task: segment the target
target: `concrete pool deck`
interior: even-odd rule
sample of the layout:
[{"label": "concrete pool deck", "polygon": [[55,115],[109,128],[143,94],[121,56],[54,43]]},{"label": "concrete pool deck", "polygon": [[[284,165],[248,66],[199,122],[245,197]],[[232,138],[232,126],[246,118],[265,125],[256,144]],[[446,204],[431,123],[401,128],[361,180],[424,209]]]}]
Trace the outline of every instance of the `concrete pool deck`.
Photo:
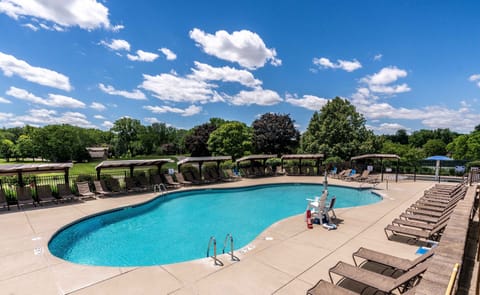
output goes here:
[{"label": "concrete pool deck", "polygon": [[[318,225],[311,229],[307,229],[303,215],[294,216],[273,224],[248,245],[234,254],[240,258],[240,262],[230,262],[230,255],[221,255],[220,259],[225,265],[215,266],[211,257],[183,263],[146,267],[99,267],[78,265],[56,258],[49,253],[47,244],[52,235],[61,227],[80,218],[109,209],[140,203],[148,200],[158,195],[153,193],[130,195],[87,201],[45,206],[41,208],[29,208],[18,211],[14,205],[10,211],[0,210],[1,239],[0,244],[0,289],[2,294],[303,294],[320,279],[329,279],[327,270],[341,260],[352,263],[351,254],[361,246],[407,258],[414,258],[418,246],[387,240],[383,228],[421,196],[426,189],[433,186],[434,182],[412,181],[391,182],[379,184],[374,190],[384,197],[381,202],[367,206],[353,208],[335,209],[339,224],[337,229],[329,231]],[[269,183],[295,182],[322,183],[323,177],[280,176],[267,178],[245,179],[239,182],[221,183],[207,187],[233,187]],[[359,186],[359,183],[329,179],[329,184]]]}]

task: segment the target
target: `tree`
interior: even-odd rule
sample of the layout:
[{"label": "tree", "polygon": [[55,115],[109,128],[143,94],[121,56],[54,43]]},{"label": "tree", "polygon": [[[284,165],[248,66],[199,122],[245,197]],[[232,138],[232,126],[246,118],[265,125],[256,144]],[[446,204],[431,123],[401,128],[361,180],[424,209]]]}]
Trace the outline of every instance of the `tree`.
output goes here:
[{"label": "tree", "polygon": [[14,155],[14,144],[11,140],[7,139],[4,139],[0,140],[0,152],[7,162],[9,162],[11,157]]},{"label": "tree", "polygon": [[474,131],[470,134],[466,135],[461,135],[455,138],[451,143],[447,145],[447,149],[452,155],[453,159],[459,159],[471,161],[480,160],[480,131]]},{"label": "tree", "polygon": [[400,129],[394,134],[396,135],[386,135],[385,137],[390,140],[394,143],[397,143],[405,145],[408,144],[409,140],[409,138],[406,130],[404,129]]},{"label": "tree", "polygon": [[142,152],[142,147],[141,143],[137,143],[139,140],[139,135],[144,131],[144,127],[139,120],[134,119],[126,117],[114,121],[114,125],[110,130],[114,132],[115,136],[113,140],[113,144],[116,155],[120,156],[129,155],[133,156]]},{"label": "tree", "polygon": [[346,160],[355,155],[374,152],[378,149],[378,144],[372,131],[367,130],[365,126],[366,119],[357,112],[355,108],[348,100],[337,97],[326,103],[319,112],[313,114],[306,132],[302,135],[301,146],[302,151],[310,153],[326,153],[328,157],[337,156],[344,160]]},{"label": "tree", "polygon": [[424,150],[427,157],[435,155],[445,155],[446,153],[446,147],[447,145],[440,139],[430,139],[424,144],[423,149]]},{"label": "tree", "polygon": [[300,134],[294,125],[295,121],[291,119],[289,115],[285,115],[270,113],[266,113],[252,123],[253,133],[252,140],[252,144],[256,153],[276,154],[279,155],[283,153],[293,153],[299,145]]},{"label": "tree", "polygon": [[27,135],[22,135],[21,134],[17,141],[16,146],[17,153],[19,157],[24,158],[31,157],[33,160],[35,157],[35,148],[32,139]]},{"label": "tree", "polygon": [[251,136],[252,138],[251,130],[244,123],[238,122],[230,122],[222,125],[210,134],[208,141],[208,147],[211,152],[215,155],[230,155],[234,160],[241,157],[247,152],[251,152]]},{"label": "tree", "polygon": [[217,129],[217,125],[210,123],[205,123],[195,127],[186,135],[185,140],[185,146],[188,152],[190,152],[191,156],[210,156],[211,154],[208,148],[208,140],[211,133]]}]

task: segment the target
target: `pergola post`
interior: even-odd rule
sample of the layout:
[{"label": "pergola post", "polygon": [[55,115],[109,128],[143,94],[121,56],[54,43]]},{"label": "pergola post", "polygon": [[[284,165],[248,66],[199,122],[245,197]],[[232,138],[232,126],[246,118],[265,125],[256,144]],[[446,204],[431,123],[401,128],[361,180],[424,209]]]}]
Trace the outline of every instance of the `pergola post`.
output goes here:
[{"label": "pergola post", "polygon": [[398,182],[399,168],[399,160],[401,159],[397,159],[397,163],[396,174],[396,182]]},{"label": "pergola post", "polygon": [[130,177],[133,177],[134,167],[135,166],[131,165],[129,166],[130,170]]},{"label": "pergola post", "polygon": [[203,178],[202,173],[202,169],[203,161],[199,161],[199,172],[200,180],[204,179]]},{"label": "pergola post", "polygon": [[17,174],[18,178],[18,182],[20,187],[23,187],[24,185],[22,174],[22,173],[20,170]]},{"label": "pergola post", "polygon": [[381,182],[383,182],[384,178],[384,174],[383,170],[384,172],[383,162],[383,158],[381,158]]},{"label": "pergola post", "polygon": [[100,180],[101,170],[101,169],[99,166],[96,170],[97,176],[97,180]]},{"label": "pergola post", "polygon": [[68,185],[69,185],[69,170],[67,167],[64,171],[64,176],[65,184]]}]

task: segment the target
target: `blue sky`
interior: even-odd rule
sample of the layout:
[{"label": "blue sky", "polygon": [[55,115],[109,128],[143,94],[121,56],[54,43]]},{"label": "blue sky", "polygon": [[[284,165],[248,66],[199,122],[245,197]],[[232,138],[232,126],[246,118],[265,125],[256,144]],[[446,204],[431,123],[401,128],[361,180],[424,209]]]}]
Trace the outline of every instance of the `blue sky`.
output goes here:
[{"label": "blue sky", "polygon": [[108,130],[115,120],[126,116],[140,120],[145,126],[158,121],[175,127],[188,129],[216,117],[245,122],[248,126],[261,114],[273,112],[291,115],[300,131],[305,131],[313,112],[320,109],[329,99],[339,96],[350,100],[367,119],[367,125],[378,134],[393,133],[401,127],[410,132],[421,129],[449,128],[454,131],[468,134],[480,121],[480,1],[472,1],[182,1],[0,0],[0,126],[8,128],[27,124],[35,126],[65,123]]}]

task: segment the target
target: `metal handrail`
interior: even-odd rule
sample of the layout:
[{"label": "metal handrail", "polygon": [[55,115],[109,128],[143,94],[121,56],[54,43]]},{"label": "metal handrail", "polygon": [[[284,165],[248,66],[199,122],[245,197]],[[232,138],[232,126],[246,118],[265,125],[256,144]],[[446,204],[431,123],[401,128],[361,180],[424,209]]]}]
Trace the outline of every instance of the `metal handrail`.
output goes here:
[{"label": "metal handrail", "polygon": [[212,257],[214,260],[214,265],[224,266],[223,265],[223,263],[217,258],[216,247],[216,240],[214,236],[211,236],[209,241],[207,251],[207,255],[206,253],[207,258],[210,257],[209,253],[211,246],[211,245],[213,241],[213,245],[214,253]]},{"label": "metal handrail", "polygon": [[231,260],[234,261],[240,261],[240,259],[234,255],[234,243],[233,236],[229,233],[228,233],[225,238],[223,247],[222,252],[224,254],[225,254],[225,250],[227,245],[227,241],[230,240],[230,252]]}]

